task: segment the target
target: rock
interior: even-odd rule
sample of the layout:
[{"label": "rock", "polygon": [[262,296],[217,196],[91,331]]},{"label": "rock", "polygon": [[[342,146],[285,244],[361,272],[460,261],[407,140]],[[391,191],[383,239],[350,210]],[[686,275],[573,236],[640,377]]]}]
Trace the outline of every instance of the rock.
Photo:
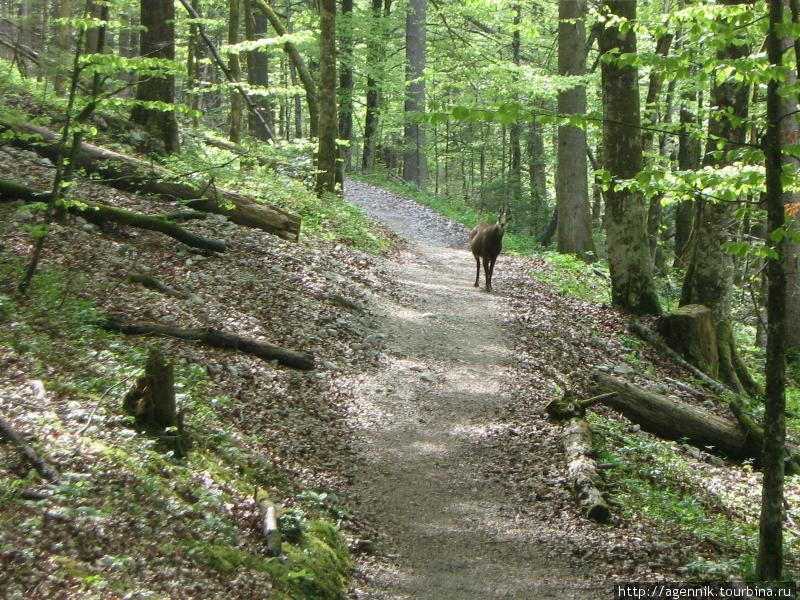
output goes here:
[{"label": "rock", "polygon": [[426,373],[422,375],[421,375],[420,379],[427,382],[431,383],[435,383],[436,379],[434,375],[430,373]]},{"label": "rock", "polygon": [[339,370],[339,367],[335,364],[327,360],[323,360],[325,361],[322,361],[322,365],[325,369],[332,370]]}]

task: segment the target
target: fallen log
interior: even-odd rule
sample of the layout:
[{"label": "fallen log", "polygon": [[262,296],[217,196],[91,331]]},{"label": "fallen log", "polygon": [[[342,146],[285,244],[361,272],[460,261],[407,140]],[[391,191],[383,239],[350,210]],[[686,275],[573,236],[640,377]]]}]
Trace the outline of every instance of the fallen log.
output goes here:
[{"label": "fallen log", "polygon": [[602,403],[616,410],[633,422],[638,424],[645,430],[662,438],[674,440],[686,440],[691,444],[705,450],[711,449],[732,458],[739,459],[751,458],[758,460],[761,454],[761,444],[736,422],[728,420],[695,406],[679,402],[610,376],[597,370],[594,376],[599,391],[616,392],[615,396],[605,399]]},{"label": "fallen log", "polygon": [[[175,239],[189,246],[219,252],[224,252],[226,248],[225,242],[204,237],[193,233],[163,218],[145,215],[106,205],[98,204],[81,200],[83,206],[73,205],[69,206],[69,212],[97,224],[113,222],[143,229],[157,231]],[[47,201],[50,197],[50,193],[33,189],[14,182],[0,179],[0,200],[12,201],[18,199],[27,202],[38,202]]]},{"label": "fallen log", "polygon": [[163,283],[151,275],[147,273],[133,271],[127,274],[127,280],[133,283],[137,283],[147,288],[176,298],[183,299],[190,297],[188,293],[178,289],[169,286]]},{"label": "fallen log", "polygon": [[34,469],[40,475],[45,479],[52,482],[59,481],[59,474],[43,460],[23,438],[20,434],[16,432],[10,424],[0,416],[0,436],[14,446],[20,454]]},{"label": "fallen log", "polygon": [[127,322],[117,315],[109,315],[104,325],[105,329],[131,335],[151,335],[175,338],[200,342],[213,347],[237,350],[267,360],[276,360],[282,365],[302,370],[313,370],[315,365],[313,355],[305,352],[289,350],[272,344],[251,339],[211,328],[181,328],[176,326],[147,322]]},{"label": "fallen log", "polygon": [[570,484],[582,516],[600,522],[607,522],[610,517],[610,511],[609,506],[599,488],[601,480],[593,456],[590,426],[587,421],[580,417],[572,417],[566,425],[563,440],[563,444],[566,456],[568,475]]},{"label": "fallen log", "polygon": [[[86,143],[82,143],[76,158],[75,167],[102,178],[101,183],[123,190],[155,195],[172,199],[186,201],[190,208],[221,214],[238,224],[267,231],[285,239],[295,240],[299,238],[301,219],[296,215],[249,197],[213,185],[213,180],[202,186],[182,181],[180,177],[163,167],[143,160]],[[17,146],[32,150],[52,161],[58,160],[59,135],[45,128],[29,124],[12,124],[0,121],[0,131],[12,131],[16,134],[11,142]]]},{"label": "fallen log", "polygon": [[256,495],[261,524],[261,530],[266,542],[268,556],[280,556],[282,551],[282,543],[281,534],[277,522],[277,511],[275,506],[270,499],[267,493],[263,490],[259,489]]}]

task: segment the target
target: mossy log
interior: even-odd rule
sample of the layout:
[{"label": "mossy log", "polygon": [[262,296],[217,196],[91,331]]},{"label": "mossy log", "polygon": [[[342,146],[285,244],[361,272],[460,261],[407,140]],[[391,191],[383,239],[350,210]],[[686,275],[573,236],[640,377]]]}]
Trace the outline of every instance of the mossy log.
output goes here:
[{"label": "mossy log", "polygon": [[282,552],[282,543],[281,534],[277,522],[277,509],[264,490],[258,489],[256,496],[256,500],[258,505],[261,525],[261,530],[266,543],[268,556],[280,556]]},{"label": "mossy log", "polygon": [[[83,142],[77,155],[75,167],[102,178],[102,183],[119,189],[155,195],[171,199],[187,201],[190,208],[221,214],[238,224],[267,231],[285,239],[298,240],[301,222],[298,216],[250,197],[214,186],[213,180],[202,186],[186,182],[184,177],[175,174],[165,168],[143,160]],[[59,135],[45,128],[29,124],[12,124],[0,121],[0,131],[12,131],[16,134],[12,141],[17,146],[32,150],[54,162],[58,159]]]},{"label": "mossy log", "polygon": [[659,318],[657,324],[657,328],[667,344],[681,355],[690,363],[713,378],[718,377],[719,365],[716,330],[711,309],[705,306],[697,304],[689,304],[680,307]]},{"label": "mossy log", "polygon": [[148,322],[127,322],[117,315],[109,315],[104,325],[107,330],[119,332],[131,335],[149,335],[169,337],[200,342],[213,347],[237,350],[267,360],[277,360],[279,364],[302,370],[312,370],[315,365],[313,355],[304,352],[285,349],[266,342],[259,341],[211,328],[192,328],[188,329],[175,326]]},{"label": "mossy log", "polygon": [[566,456],[569,481],[577,503],[583,516],[599,522],[607,522],[610,517],[610,511],[609,506],[599,488],[601,481],[593,456],[591,430],[587,421],[580,417],[573,417],[568,422],[564,431],[563,444]]},{"label": "mossy log", "polygon": [[662,395],[651,392],[635,385],[610,376],[597,370],[594,375],[598,391],[615,392],[616,395],[603,401],[604,404],[616,410],[633,422],[638,424],[645,430],[662,438],[674,440],[686,439],[689,443],[705,450],[710,450],[735,459],[759,459],[761,452],[761,444],[735,421],[726,419],[695,406],[673,400]]},{"label": "mossy log", "polygon": [[[83,206],[73,205],[69,206],[69,212],[97,224],[112,222],[148,230],[157,231],[175,239],[189,246],[219,252],[224,252],[226,248],[225,242],[204,237],[193,233],[179,226],[160,216],[149,216],[106,205],[80,200]],[[0,179],[0,199],[5,201],[22,200],[26,202],[34,202],[47,201],[51,193],[33,189],[11,181]]]}]

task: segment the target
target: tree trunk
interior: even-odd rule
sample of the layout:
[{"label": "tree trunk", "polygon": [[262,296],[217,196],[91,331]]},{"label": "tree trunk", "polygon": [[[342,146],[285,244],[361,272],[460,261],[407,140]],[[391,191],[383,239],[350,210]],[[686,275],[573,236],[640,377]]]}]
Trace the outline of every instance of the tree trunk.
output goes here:
[{"label": "tree trunk", "polygon": [[320,106],[318,127],[319,139],[315,189],[318,195],[335,192],[338,151],[336,143],[337,135],[337,127],[336,108],[337,104],[336,89],[336,0],[320,0],[320,83],[319,102]]},{"label": "tree trunk", "polygon": [[[522,193],[521,122],[515,121],[510,126],[510,171],[509,184],[512,207],[519,212]],[[513,14],[512,27],[512,58],[516,69],[512,73],[512,90],[515,101],[519,102],[519,77],[521,37],[520,32],[521,8],[520,4],[513,4],[512,9]]]},{"label": "tree trunk", "polygon": [[353,0],[341,0],[341,19],[339,24],[340,34],[340,67],[339,90],[339,138],[347,143],[341,147],[340,158],[337,169],[337,183],[343,186],[344,172],[351,170],[351,162],[353,130],[353,92],[354,88],[353,69]]},{"label": "tree trunk", "polygon": [[546,217],[545,213],[547,201],[546,158],[542,128],[541,124],[534,120],[529,123],[528,135],[526,142],[526,150],[528,157],[528,173],[531,192],[531,227],[534,237],[539,235]]},{"label": "tree trunk", "polygon": [[[142,27],[140,34],[140,57],[175,60],[175,12],[173,3],[159,0],[140,0],[140,23]],[[159,110],[137,104],[131,115],[132,120],[141,125],[147,130],[152,142],[158,142],[154,147],[157,152],[171,153],[180,151],[177,119],[173,110]],[[136,100],[140,102],[159,102],[171,106],[175,103],[175,79],[173,75],[162,74],[140,77],[137,87]]]},{"label": "tree trunk", "polygon": [[[696,134],[699,127],[698,119],[695,110],[697,102],[697,93],[692,91],[682,94],[680,112],[680,133],[678,152],[678,167],[680,171],[691,171],[699,169],[701,157],[701,146],[700,141]],[[681,200],[676,208],[674,250],[675,257],[674,264],[675,268],[683,262],[686,250],[689,245],[693,222],[694,208],[692,200]]]},{"label": "tree trunk", "polygon": [[[783,563],[784,478],[785,416],[787,301],[787,284],[785,268],[786,246],[782,239],[773,242],[772,233],[785,227],[785,200],[795,198],[784,196],[782,177],[782,144],[796,142],[797,126],[793,103],[780,98],[779,87],[787,83],[772,77],[768,84],[767,99],[767,126],[765,135],[766,201],[768,220],[767,245],[778,255],[767,260],[768,294],[767,306],[768,328],[766,365],[765,369],[766,387],[764,401],[763,479],[759,545],[756,574],[761,581],[778,581],[782,579]],[[783,23],[783,9],[788,0],[775,0],[769,4],[770,24],[767,40],[768,57],[773,69],[779,69],[783,64],[784,43],[777,30]]]},{"label": "tree trunk", "polygon": [[[659,115],[659,97],[662,86],[662,74],[654,67],[650,72],[647,96],[645,102],[644,126],[651,128],[643,131],[642,138],[643,153],[653,152],[655,133],[653,129],[658,125]],[[650,199],[648,208],[647,229],[649,239],[651,259],[655,261],[656,251],[658,246],[661,222],[661,195],[657,194]],[[666,58],[673,39],[672,33],[664,33],[659,36],[656,42],[656,54]],[[669,13],[669,0],[665,0],[664,13]]]},{"label": "tree trunk", "polygon": [[[733,337],[731,321],[731,304],[733,289],[733,258],[724,248],[725,243],[735,238],[736,221],[733,205],[728,202],[713,202],[699,198],[695,205],[694,232],[689,263],[683,284],[680,304],[702,304],[712,309],[717,330],[720,379],[739,393],[756,393],[757,388],[738,355]],[[727,163],[725,158],[715,156],[717,140],[744,143],[746,134],[745,122],[747,117],[749,86],[730,77],[724,82],[714,84],[712,88],[712,112],[708,127],[709,144],[703,163],[707,167],[722,167]],[[729,45],[719,53],[719,58],[734,60],[747,56],[749,52],[748,46],[742,43]],[[748,0],[718,0],[725,4],[733,3],[742,4]]]},{"label": "tree trunk", "polygon": [[[787,346],[793,350],[793,359],[796,363],[800,363],[800,242],[788,237],[784,240],[786,245],[785,267],[787,282]],[[787,199],[787,212],[793,214],[792,227],[795,232],[800,231],[800,199],[796,194]],[[795,57],[795,69],[788,74],[792,79],[786,83],[795,86],[800,72],[800,37],[795,37],[793,41]],[[800,8],[798,8],[798,0],[790,0],[792,21],[796,26],[800,21]],[[785,119],[781,124],[795,128],[795,142],[797,139],[797,121],[793,119]],[[786,135],[791,133],[787,131],[781,136],[785,143],[793,143],[788,141]],[[795,165],[795,173],[798,167],[797,159],[793,158]],[[785,103],[790,98],[784,98]]]},{"label": "tree trunk", "polygon": [[[607,247],[612,289],[612,301],[615,305],[638,314],[658,314],[662,311],[654,285],[646,227],[646,212],[645,201],[641,194],[629,189],[617,189],[615,183],[634,178],[643,168],[640,126],[640,107],[638,83],[638,69],[631,65],[621,65],[615,60],[602,62],[603,113],[604,117],[603,132],[605,166],[612,176],[612,185],[606,194],[606,211]],[[600,47],[603,54],[619,49],[622,54],[636,52],[636,40],[633,26],[622,33],[618,24],[607,24],[600,36]],[[628,0],[609,0],[604,4],[610,14],[630,23],[636,22],[636,2]]]},{"label": "tree trunk", "polygon": [[426,139],[425,130],[419,119],[425,112],[426,25],[426,8],[427,0],[409,0],[406,19],[406,94],[404,106],[404,147],[403,180],[416,184],[421,189],[425,188],[428,179],[426,152]]},{"label": "tree trunk", "polygon": [[[315,83],[305,63],[296,46],[287,40],[284,44],[284,49],[298,73],[306,94],[306,99],[309,111],[310,131],[311,137],[316,137],[319,117],[319,107]],[[289,33],[278,16],[265,0],[253,0],[258,8],[266,17],[279,36],[285,36]]]},{"label": "tree trunk", "polygon": [[[244,103],[241,94],[235,89],[230,89],[230,107],[229,138],[233,143],[238,144],[241,142],[241,128]],[[239,39],[240,9],[240,0],[229,0],[228,38],[228,45],[233,45],[238,44]],[[228,54],[228,64],[231,74],[236,81],[241,81],[241,68],[239,54],[238,52],[232,52]]]},{"label": "tree trunk", "polygon": [[633,384],[617,379],[599,371],[594,374],[598,392],[616,392],[615,396],[603,400],[602,403],[618,411],[631,421],[638,424],[645,430],[665,439],[678,440],[685,439],[694,446],[706,450],[710,448],[726,456],[740,460],[750,458],[759,460],[761,455],[761,447],[738,422],[725,419],[695,406],[675,401],[670,398],[650,392]]},{"label": "tree trunk", "polygon": [[[269,127],[274,130],[275,121],[273,104],[270,96],[263,96],[269,89],[269,59],[266,49],[262,49],[247,52],[248,82],[251,87],[259,92],[254,100]],[[254,41],[266,37],[267,31],[267,20],[261,11],[253,10],[253,0],[245,0],[245,26],[247,40]],[[249,132],[256,138],[262,141],[269,141],[269,134],[257,118],[251,114],[249,120]]]},{"label": "tree trunk", "polygon": [[[558,161],[556,191],[558,216],[557,233],[557,250],[562,253],[575,254],[586,262],[594,262],[596,255],[591,230],[588,190],[588,179],[586,149],[587,145],[585,128],[569,125],[558,125]],[[585,28],[586,0],[559,0],[558,75],[580,77],[585,73],[584,50],[586,43]],[[576,82],[570,89],[560,91],[558,95],[558,113],[562,115],[582,115],[586,113],[586,87],[582,82]]]}]

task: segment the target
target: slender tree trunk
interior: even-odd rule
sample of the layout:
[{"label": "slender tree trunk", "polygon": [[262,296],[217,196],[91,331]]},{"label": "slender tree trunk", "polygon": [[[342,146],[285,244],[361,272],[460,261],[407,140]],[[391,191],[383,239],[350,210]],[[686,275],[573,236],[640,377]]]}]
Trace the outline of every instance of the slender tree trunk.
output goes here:
[{"label": "slender tree trunk", "polygon": [[427,0],[409,0],[406,22],[406,97],[404,107],[404,147],[403,180],[416,184],[421,189],[425,188],[428,176],[426,153],[426,139],[425,130],[419,118],[425,111],[426,24],[426,8]]},{"label": "slender tree trunk", "polygon": [[[780,82],[773,78],[768,84],[767,109],[767,127],[765,140],[768,229],[767,242],[778,256],[767,260],[768,288],[768,327],[764,426],[763,479],[759,545],[756,575],[760,581],[781,581],[783,565],[783,497],[785,429],[785,416],[786,301],[785,246],[782,240],[773,243],[771,233],[784,227],[785,221],[784,203],[785,199],[781,177],[782,163],[781,151],[782,137],[788,131],[780,125],[785,120],[795,121],[794,115],[785,112],[789,104],[779,96]],[[782,66],[783,44],[776,29],[783,23],[784,0],[775,0],[770,3],[770,27],[767,40],[767,49],[770,62],[775,70]],[[796,121],[791,128],[797,133]]]},{"label": "slender tree trunk", "polygon": [[[521,123],[516,121],[510,125],[510,152],[511,156],[510,169],[510,186],[512,206],[517,210],[521,201],[522,193]],[[519,101],[518,86],[519,86],[520,46],[521,42],[520,33],[521,8],[520,4],[513,4],[512,9],[513,15],[512,28],[512,56],[515,68],[512,74],[512,84],[515,101]]]},{"label": "slender tree trunk", "polygon": [[[63,22],[57,26],[56,37],[56,47],[59,52],[58,62],[56,66],[57,71],[54,84],[57,95],[63,94],[65,84],[67,83],[67,77],[65,71],[66,65],[62,64],[60,59],[69,55],[70,47],[70,26]],[[70,0],[60,0],[57,14],[59,19],[68,19],[71,14],[71,4]]]},{"label": "slender tree trunk", "polygon": [[340,160],[337,164],[337,183],[343,184],[344,172],[351,170],[351,163],[353,128],[353,91],[354,87],[353,68],[353,0],[341,0],[341,19],[339,24],[340,36],[340,57],[339,98],[339,139],[347,142],[341,147]]},{"label": "slender tree trunk", "polygon": [[[231,88],[230,93],[230,110],[229,137],[230,141],[237,144],[241,142],[241,128],[243,113],[244,101],[238,90]],[[228,38],[228,44],[233,45],[238,44],[239,40],[240,8],[240,0],[229,0]],[[237,81],[241,81],[241,66],[238,52],[231,52],[228,56],[228,64],[233,78]]]},{"label": "slender tree trunk", "polygon": [[[733,289],[733,258],[724,248],[724,244],[735,237],[736,220],[732,204],[728,202],[713,202],[698,198],[695,208],[694,230],[689,265],[684,279],[680,304],[703,304],[712,309],[716,323],[720,378],[739,392],[754,393],[758,390],[738,354],[733,336],[731,320],[731,304]],[[746,135],[745,121],[748,113],[748,86],[732,77],[720,83],[714,83],[712,90],[712,112],[708,127],[709,144],[703,163],[706,167],[723,167],[726,159],[715,156],[716,140],[744,143]],[[747,56],[750,50],[744,42],[730,45],[719,53],[719,58],[734,60]],[[744,4],[749,0],[718,0],[724,4]]]},{"label": "slender tree trunk", "polygon": [[[175,12],[173,3],[159,0],[141,0],[140,22],[143,27],[140,33],[140,53],[141,57],[175,60]],[[170,110],[158,110],[139,105],[134,108],[131,117],[133,121],[145,127],[153,141],[160,141],[157,149],[168,154],[179,151],[179,137],[178,126],[174,111]],[[136,99],[141,102],[159,102],[172,106],[175,100],[175,76],[166,74],[161,76],[140,77],[137,88]]]},{"label": "slender tree trunk", "polygon": [[[254,89],[258,89],[261,93],[255,96],[254,101],[269,127],[273,129],[275,124],[274,108],[272,99],[263,95],[269,88],[269,58],[265,49],[247,52],[248,82]],[[261,11],[253,10],[253,0],[245,0],[245,11],[246,39],[253,41],[266,37],[267,31],[267,20]],[[251,114],[249,118],[249,129],[252,135],[262,141],[269,141],[269,135],[256,117]]]},{"label": "slender tree trunk", "polygon": [[[615,60],[602,62],[603,117],[604,121],[603,130],[605,165],[613,180],[611,188],[606,192],[606,221],[608,253],[612,290],[612,303],[638,314],[659,314],[661,310],[652,276],[650,255],[646,229],[646,202],[640,193],[627,189],[617,189],[613,182],[634,178],[643,168],[640,122],[640,105],[638,85],[638,68],[632,65],[621,65]],[[623,53],[636,53],[636,40],[633,26],[622,32],[618,23],[607,24],[600,36],[600,49],[604,54],[616,49]],[[606,0],[605,9],[607,13],[631,24],[636,22],[636,2],[629,0]]]},{"label": "slender tree trunk", "polygon": [[542,125],[536,121],[532,121],[529,125],[526,143],[526,149],[528,157],[528,171],[531,194],[531,226],[534,237],[539,235],[546,219],[545,213],[547,201],[546,160]]},{"label": "slender tree trunk", "polygon": [[[794,350],[795,361],[800,361],[800,243],[791,238],[786,238],[786,245],[787,308],[787,345]],[[800,72],[800,37],[793,38],[795,64],[794,79],[795,83]],[[794,231],[800,231],[800,212],[798,203],[800,198],[794,197],[791,201],[794,216],[792,220]],[[798,0],[790,0],[790,4],[792,22],[797,25],[800,21],[800,8],[798,8]],[[796,119],[786,120],[796,125]]]},{"label": "slender tree trunk", "polygon": [[[701,158],[701,144],[697,135],[700,125],[695,109],[697,102],[697,93],[692,91],[682,93],[680,109],[680,132],[678,151],[678,167],[680,171],[691,171],[699,169]],[[693,223],[694,206],[692,200],[681,200],[676,209],[674,248],[675,257],[674,266],[679,266],[682,262],[689,244]]]},{"label": "slender tree trunk", "polygon": [[[283,47],[297,72],[306,94],[306,99],[309,111],[309,128],[311,137],[316,137],[317,133],[319,106],[317,95],[316,85],[306,64],[293,42],[286,41]],[[278,16],[265,0],[253,0],[268,20],[279,36],[285,36],[292,31],[280,21]],[[287,22],[291,25],[290,13],[287,9]],[[289,1],[287,0],[287,8],[291,6]]]},{"label": "slender tree trunk", "polygon": [[336,103],[337,105],[336,88],[336,0],[320,0],[320,80],[319,103],[319,144],[317,156],[317,170],[315,190],[320,195],[335,191],[336,164],[338,155],[336,146],[337,132]]},{"label": "slender tree trunk", "polygon": [[[659,98],[663,83],[660,71],[654,68],[650,72],[647,96],[646,95],[644,122],[645,126],[650,128],[643,131],[643,151],[647,153],[652,152],[654,148],[655,133],[652,128],[658,126],[659,114]],[[649,202],[647,228],[650,245],[651,257],[654,261],[658,245],[661,222],[661,195],[654,195]],[[664,58],[668,55],[673,38],[672,33],[665,33],[660,35],[656,41],[656,53]],[[668,15],[670,0],[665,0],[664,7],[664,13]]]},{"label": "slender tree trunk", "polygon": [[372,0],[370,26],[370,33],[367,43],[367,85],[364,130],[364,143],[362,165],[362,170],[371,170],[374,164],[380,105],[380,88],[382,80],[384,63],[385,58],[383,41],[384,37],[384,22],[389,13],[390,4],[388,0],[382,15],[382,0]]},{"label": "slender tree trunk", "polygon": [[[588,194],[587,145],[585,128],[561,124],[558,128],[558,165],[556,190],[558,215],[557,228],[557,250],[562,253],[575,254],[588,263],[597,260],[592,236]],[[558,64],[559,76],[581,76],[585,73],[584,50],[586,43],[585,28],[586,0],[559,0]],[[584,83],[576,83],[569,89],[558,93],[558,113],[565,115],[582,115],[586,113],[586,89]]]},{"label": "slender tree trunk", "polygon": [[[200,93],[199,89],[200,77],[200,62],[202,43],[201,45],[198,27],[196,24],[190,24],[189,29],[189,36],[187,44],[187,67],[186,71],[187,75],[184,91],[187,103],[190,108],[195,111],[199,110],[200,106]],[[200,0],[192,0],[191,4],[194,10],[199,13],[200,9]],[[195,128],[199,123],[198,117],[192,116],[193,122]]]}]

